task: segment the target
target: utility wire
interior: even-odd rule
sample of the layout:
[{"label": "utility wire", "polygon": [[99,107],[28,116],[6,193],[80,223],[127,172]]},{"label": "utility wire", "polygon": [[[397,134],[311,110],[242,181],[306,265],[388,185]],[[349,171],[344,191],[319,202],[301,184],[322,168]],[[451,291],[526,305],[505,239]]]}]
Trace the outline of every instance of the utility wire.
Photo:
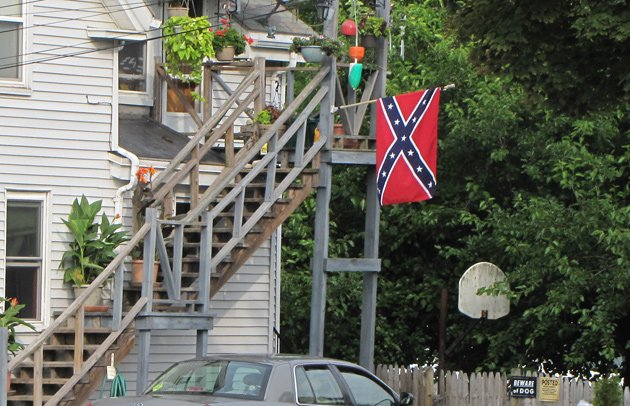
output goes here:
[{"label": "utility wire", "polygon": [[[89,40],[69,46],[61,46],[47,49],[43,51],[33,52],[4,57],[0,58],[0,61],[8,59],[14,60],[17,57],[23,57],[31,55],[44,54],[56,50],[66,48],[73,48],[78,46],[92,43],[93,41]],[[79,19],[79,18],[74,18],[72,19],[66,19],[53,22],[47,24],[35,25],[27,28],[50,26],[57,23],[62,22]],[[129,10],[144,7],[144,2],[143,5],[131,8],[127,8],[115,11],[115,12]],[[93,16],[105,14],[111,14],[108,12],[103,12],[94,15],[79,17],[80,19]],[[161,0],[159,2],[148,4],[153,5],[163,3],[165,1]],[[161,29],[157,28],[143,32],[150,32]],[[6,31],[0,31],[0,34],[5,32],[12,31],[8,30]]]},{"label": "utility wire", "polygon": [[[79,17],[67,18],[59,19],[59,20],[44,24],[35,24],[28,26],[23,26],[6,30],[0,31],[0,34],[9,32],[22,31],[28,29],[40,27],[51,26],[59,23],[78,20],[109,14],[122,11],[131,10],[148,6],[164,3],[164,0],[159,1],[154,3],[144,4],[146,3],[134,3],[138,6],[130,7],[123,7],[118,10],[112,11],[101,11],[97,13],[86,15]],[[63,11],[67,12],[70,11],[83,12],[90,9],[89,8],[85,9],[72,9],[56,10],[53,12],[58,12]],[[47,14],[45,12],[40,14]],[[98,7],[101,9],[104,7]]]},{"label": "utility wire", "polygon": [[[66,9],[60,8],[52,10],[46,11],[36,12],[32,11],[32,12],[21,13],[20,16],[35,15],[46,15],[67,12],[72,11],[101,10],[106,7],[101,5],[102,6],[97,6],[84,8],[80,9]],[[159,0],[161,1],[150,3],[145,3],[141,1],[133,3],[127,3],[126,5],[122,5],[110,6],[113,8],[118,7],[119,9],[114,11],[104,12],[103,14],[116,12],[134,8],[137,6],[145,5],[148,6],[160,4],[164,3],[169,0]],[[0,6],[0,8],[5,7],[9,7],[7,6]],[[0,15],[3,13],[0,9]],[[125,7],[130,6],[132,7]]]},{"label": "utility wire", "polygon": [[[12,64],[0,65],[0,69],[5,69],[24,66],[42,62],[47,62],[68,57],[85,55],[86,54],[108,50],[120,47],[119,43],[111,46],[80,51],[59,55],[28,61],[21,62],[16,64]],[[192,30],[183,31],[167,35],[162,35],[155,37],[142,40],[134,41],[136,43],[146,43],[155,40],[188,33],[198,31],[201,29],[194,29]],[[273,14],[277,14],[290,11],[287,9],[263,14],[250,17],[251,20],[259,19]],[[31,53],[34,54],[41,54],[45,52]],[[218,26],[212,26],[209,28],[214,28]],[[152,31],[159,30],[159,28],[154,30],[149,30]],[[92,41],[87,42],[91,43]]]}]

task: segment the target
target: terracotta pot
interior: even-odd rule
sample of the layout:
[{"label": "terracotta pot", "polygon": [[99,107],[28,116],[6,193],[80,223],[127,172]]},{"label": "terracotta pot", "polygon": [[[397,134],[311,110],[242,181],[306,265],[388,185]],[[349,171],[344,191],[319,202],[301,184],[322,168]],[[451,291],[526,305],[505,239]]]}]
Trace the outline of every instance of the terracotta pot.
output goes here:
[{"label": "terracotta pot", "polygon": [[365,52],[365,48],[361,46],[353,46],[349,48],[349,55],[351,59],[355,59],[359,61],[364,58]]},{"label": "terracotta pot", "polygon": [[234,60],[235,54],[235,48],[232,46],[228,46],[226,47],[225,47],[220,51],[216,53],[216,59],[220,61],[230,61]]},{"label": "terracotta pot", "polygon": [[[131,284],[142,284],[144,272],[144,262],[141,258],[136,260],[132,260],[131,271]],[[159,269],[159,262],[155,260],[154,267],[153,282],[155,283],[157,280],[157,276]]]}]

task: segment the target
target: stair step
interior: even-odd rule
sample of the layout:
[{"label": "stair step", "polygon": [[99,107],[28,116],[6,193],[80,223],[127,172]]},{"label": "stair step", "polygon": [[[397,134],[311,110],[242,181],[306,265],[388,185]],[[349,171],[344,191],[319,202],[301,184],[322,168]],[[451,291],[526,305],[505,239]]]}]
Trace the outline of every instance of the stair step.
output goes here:
[{"label": "stair step", "polygon": [[[74,364],[73,360],[65,361],[48,361],[44,360],[44,368],[73,368]],[[32,368],[34,364],[32,360],[26,360],[19,366],[22,368]]]},{"label": "stair step", "polygon": [[[46,385],[64,385],[69,379],[63,378],[42,378],[42,383]],[[33,378],[11,377],[11,385],[18,384],[33,384]]]},{"label": "stair step", "polygon": [[[27,395],[9,395],[7,398],[8,402],[17,401],[23,402],[26,401],[34,401],[34,397],[31,393]],[[52,399],[53,395],[43,395],[42,398],[45,402],[51,399]]]},{"label": "stair step", "polygon": [[[45,345],[44,346],[44,351],[73,351],[74,349],[74,345],[72,344],[47,344]],[[97,344],[84,344],[83,347],[85,351],[94,351],[98,349],[99,345]]]},{"label": "stair step", "polygon": [[[85,334],[109,334],[113,331],[111,328],[103,327],[86,327],[83,329]],[[61,327],[55,330],[55,334],[70,334],[74,335],[75,331],[74,328],[66,327]]]}]

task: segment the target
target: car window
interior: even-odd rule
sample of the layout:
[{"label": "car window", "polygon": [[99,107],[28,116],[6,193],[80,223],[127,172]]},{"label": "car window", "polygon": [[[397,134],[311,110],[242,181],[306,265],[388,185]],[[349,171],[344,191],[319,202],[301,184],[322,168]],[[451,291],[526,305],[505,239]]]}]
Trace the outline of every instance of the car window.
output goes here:
[{"label": "car window", "polygon": [[369,376],[364,374],[360,371],[349,368],[339,367],[340,372],[345,381],[348,386],[355,401],[358,406],[386,406],[395,405],[396,401],[392,394],[378,382],[374,380]]},{"label": "car window", "polygon": [[295,370],[296,384],[297,388],[298,403],[303,404],[338,405],[346,404],[343,393],[332,372],[325,366],[298,366]]},{"label": "car window", "polygon": [[177,364],[165,372],[152,384],[147,392],[155,394],[161,393],[200,392],[217,396],[257,399],[262,399],[270,372],[271,366],[256,363],[236,361],[190,361],[185,363]]}]

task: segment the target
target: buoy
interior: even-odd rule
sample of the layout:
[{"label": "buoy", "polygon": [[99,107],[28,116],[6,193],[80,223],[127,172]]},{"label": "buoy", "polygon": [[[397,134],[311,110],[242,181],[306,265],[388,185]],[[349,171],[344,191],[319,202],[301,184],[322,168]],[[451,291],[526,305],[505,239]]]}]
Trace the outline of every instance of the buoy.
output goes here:
[{"label": "buoy", "polygon": [[357,34],[357,27],[356,23],[352,20],[350,19],[346,19],[341,25],[340,29],[342,34],[348,36],[353,36]]},{"label": "buoy", "polygon": [[364,66],[360,63],[351,63],[349,69],[349,74],[348,78],[350,86],[354,89],[358,88],[361,81],[362,71],[362,67]]}]

